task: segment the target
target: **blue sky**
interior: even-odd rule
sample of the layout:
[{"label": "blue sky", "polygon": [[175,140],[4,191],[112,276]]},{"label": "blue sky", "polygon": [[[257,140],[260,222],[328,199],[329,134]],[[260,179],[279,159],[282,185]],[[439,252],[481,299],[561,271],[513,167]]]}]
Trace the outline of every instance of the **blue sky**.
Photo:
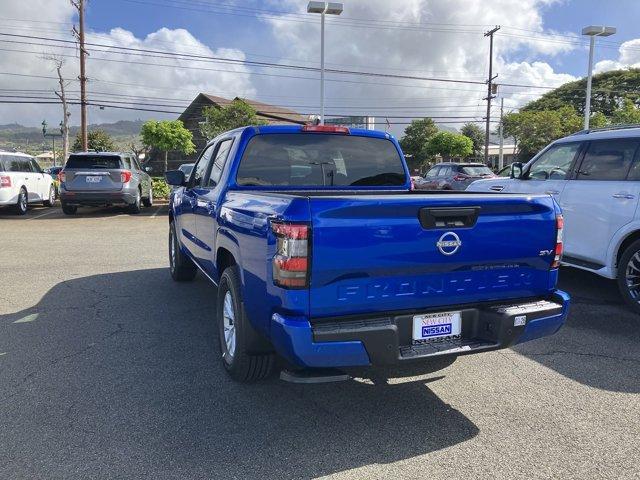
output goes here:
[{"label": "blue sky", "polygon": [[[268,56],[277,56],[277,44],[262,39],[271,39],[271,30],[267,24],[250,14],[231,15],[212,11],[216,3],[229,4],[231,1],[211,2],[211,7],[196,3],[190,6],[183,7],[176,4],[172,7],[149,0],[94,0],[89,2],[88,23],[93,29],[105,31],[115,27],[121,27],[131,31],[138,37],[143,37],[163,27],[187,29],[205,44],[214,47],[222,45],[237,48],[245,52],[249,57],[251,53]],[[636,0],[574,0],[556,2],[541,8],[544,27],[550,31],[579,33],[584,25],[613,25],[619,32],[596,50],[595,60],[617,58],[617,47],[610,42],[620,43],[640,37],[640,2]],[[558,70],[581,77],[586,69],[586,58],[573,52],[562,55],[545,57],[545,61]],[[264,2],[248,1],[237,2],[238,5],[269,9]],[[515,61],[532,56],[526,52],[518,52],[507,57]],[[345,15],[349,14],[349,1],[345,0]],[[502,24],[509,25],[509,19],[505,18]],[[272,6],[273,11],[280,10]]]},{"label": "blue sky", "polygon": [[[387,119],[398,136],[411,119],[429,115],[442,125],[457,127],[468,120],[480,123],[484,113],[485,79],[487,75],[488,43],[482,32],[496,24],[503,26],[496,36],[494,63],[499,82],[518,85],[499,87],[507,110],[516,110],[550,89],[586,75],[587,39],[579,35],[583,25],[606,24],[619,28],[616,36],[598,40],[595,69],[601,71],[640,65],[640,2],[636,0],[597,1],[589,0],[344,0],[344,14],[327,20],[326,59],[328,67],[396,75],[390,78],[329,73],[325,89],[328,115],[373,115],[383,129]],[[314,68],[319,65],[319,16],[305,13],[307,0],[88,0],[87,16],[88,40],[115,46],[109,49],[91,47],[88,65],[90,99],[97,105],[90,106],[90,121],[99,122],[138,118],[175,118],[177,114],[147,110],[181,111],[200,91],[226,97],[243,96],[291,108],[303,114],[318,114],[318,72],[176,58],[175,53],[196,53],[202,56],[300,65]],[[43,45],[3,44],[4,53],[0,58],[0,71],[14,71],[19,77],[0,77],[6,88],[54,90],[56,81],[42,73],[56,73],[46,55],[63,55],[70,91],[77,90],[77,52],[43,39]],[[68,0],[5,0],[0,3],[0,28],[12,33],[73,40],[70,30],[76,18]],[[26,124],[39,124],[42,117],[57,124],[60,116],[58,105],[0,104],[1,117]],[[121,48],[163,50],[174,55],[160,59],[148,55],[122,52]],[[443,78],[445,82],[400,78],[396,76]],[[73,106],[71,122],[78,124],[78,110]]]}]

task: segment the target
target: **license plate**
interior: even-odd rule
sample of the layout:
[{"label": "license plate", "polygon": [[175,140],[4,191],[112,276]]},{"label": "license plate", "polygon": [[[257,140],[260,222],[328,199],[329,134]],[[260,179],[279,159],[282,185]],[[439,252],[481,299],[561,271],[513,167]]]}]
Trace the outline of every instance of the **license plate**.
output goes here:
[{"label": "license plate", "polygon": [[87,176],[85,177],[86,183],[97,183],[101,182],[102,178],[101,176]]},{"label": "license plate", "polygon": [[413,340],[429,340],[437,338],[448,337],[460,335],[461,331],[461,311],[455,311],[453,312],[442,312],[418,315],[413,317]]}]

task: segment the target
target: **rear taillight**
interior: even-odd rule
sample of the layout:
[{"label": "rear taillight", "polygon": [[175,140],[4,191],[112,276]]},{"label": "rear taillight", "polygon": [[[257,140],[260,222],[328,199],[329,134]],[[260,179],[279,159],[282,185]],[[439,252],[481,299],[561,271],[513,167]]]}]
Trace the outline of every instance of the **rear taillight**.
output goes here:
[{"label": "rear taillight", "polygon": [[121,182],[123,183],[127,183],[131,180],[132,174],[132,172],[128,170],[125,170],[121,172]]},{"label": "rear taillight", "polygon": [[10,187],[12,186],[11,177],[9,176],[0,176],[0,188],[6,187]]},{"label": "rear taillight", "polygon": [[64,171],[60,171],[57,176],[60,183],[64,183],[66,180],[66,174]]},{"label": "rear taillight", "polygon": [[306,288],[309,284],[309,244],[310,230],[307,224],[290,223],[272,222],[271,227],[277,241],[276,248],[276,253],[273,259],[273,274],[274,284],[284,288]]},{"label": "rear taillight", "polygon": [[455,181],[463,181],[469,179],[470,177],[466,175],[462,174],[458,174],[453,177],[454,182]]},{"label": "rear taillight", "polygon": [[551,268],[559,268],[562,257],[563,249],[563,235],[564,221],[562,215],[556,215],[556,229],[557,231],[556,244],[554,252],[554,259],[552,263]]}]

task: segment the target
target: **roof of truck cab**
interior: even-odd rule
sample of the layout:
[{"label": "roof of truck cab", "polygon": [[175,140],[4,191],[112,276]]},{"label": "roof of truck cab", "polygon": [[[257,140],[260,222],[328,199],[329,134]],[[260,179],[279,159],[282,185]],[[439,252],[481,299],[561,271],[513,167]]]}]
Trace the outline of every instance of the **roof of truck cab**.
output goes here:
[{"label": "roof of truck cab", "polygon": [[[299,125],[291,124],[289,125],[275,125],[257,126],[244,127],[248,129],[255,128],[260,134],[279,133],[301,133],[333,135],[345,135],[345,134],[325,132],[303,132],[302,130],[303,126]],[[362,136],[374,138],[393,139],[393,135],[383,131],[354,128],[349,127],[350,135],[358,136]]]}]

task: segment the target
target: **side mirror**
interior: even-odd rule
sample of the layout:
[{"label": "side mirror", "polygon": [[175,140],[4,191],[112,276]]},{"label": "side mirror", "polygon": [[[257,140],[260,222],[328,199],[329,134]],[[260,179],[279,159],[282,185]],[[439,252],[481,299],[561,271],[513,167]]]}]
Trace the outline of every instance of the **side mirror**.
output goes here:
[{"label": "side mirror", "polygon": [[167,184],[174,186],[185,186],[185,176],[183,171],[179,170],[170,170],[165,172],[165,177]]},{"label": "side mirror", "polygon": [[148,173],[153,171],[153,168],[150,166],[146,166],[142,169],[144,169],[144,171]]},{"label": "side mirror", "polygon": [[515,162],[511,164],[511,169],[510,178],[514,179],[518,179],[522,178],[523,170],[523,164],[520,162]]}]

